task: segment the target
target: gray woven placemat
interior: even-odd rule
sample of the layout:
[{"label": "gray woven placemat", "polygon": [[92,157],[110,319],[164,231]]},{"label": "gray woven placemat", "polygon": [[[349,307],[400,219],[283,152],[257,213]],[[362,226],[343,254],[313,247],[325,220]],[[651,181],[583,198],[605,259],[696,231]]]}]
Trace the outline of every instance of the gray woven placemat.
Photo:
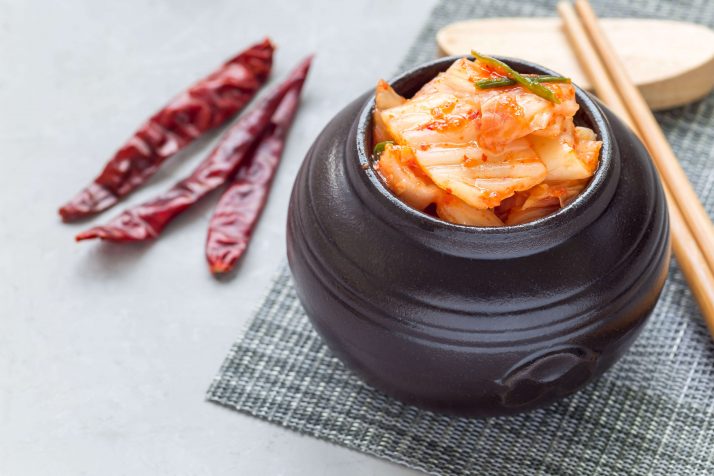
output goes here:
[{"label": "gray woven placemat", "polygon": [[[330,354],[310,325],[297,300],[287,268],[281,269],[246,333],[234,345],[208,391],[208,399],[294,430],[434,474],[527,475],[714,475],[714,347],[680,271],[673,265],[664,293],[645,331],[622,361],[586,390],[548,408],[515,417],[480,420],[449,417],[423,411],[391,399],[363,384]],[[657,115],[708,211],[714,211],[714,94],[701,102]],[[554,1],[485,0],[481,1],[444,0],[440,2],[401,66],[405,68],[435,57],[434,36],[437,29],[453,20],[487,16],[553,15]],[[631,0],[593,2],[602,16],[641,16],[689,20],[714,26],[714,0],[665,1]]]}]

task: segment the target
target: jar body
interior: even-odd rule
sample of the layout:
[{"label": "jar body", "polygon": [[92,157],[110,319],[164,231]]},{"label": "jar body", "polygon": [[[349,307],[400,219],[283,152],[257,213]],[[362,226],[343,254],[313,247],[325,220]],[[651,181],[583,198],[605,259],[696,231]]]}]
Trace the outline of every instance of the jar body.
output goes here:
[{"label": "jar body", "polygon": [[[335,354],[369,384],[399,399],[434,410],[469,416],[509,415],[545,405],[574,392],[609,368],[632,344],[655,305],[666,278],[669,260],[668,222],[663,192],[648,155],[638,140],[613,114],[584,98],[603,132],[613,138],[606,151],[608,168],[601,184],[572,209],[539,225],[504,231],[450,226],[405,210],[368,178],[364,160],[365,126],[365,95],[344,109],[323,131],[307,155],[294,185],[288,216],[288,257],[297,292],[309,319]],[[433,68],[420,72],[415,85],[433,76]],[[449,65],[442,60],[437,69]]]}]

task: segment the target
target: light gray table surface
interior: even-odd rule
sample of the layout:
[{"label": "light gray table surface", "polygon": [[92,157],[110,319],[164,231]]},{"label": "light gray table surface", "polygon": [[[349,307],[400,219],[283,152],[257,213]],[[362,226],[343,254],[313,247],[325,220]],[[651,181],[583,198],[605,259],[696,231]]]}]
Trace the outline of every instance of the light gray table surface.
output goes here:
[{"label": "light gray table surface", "polygon": [[[290,188],[305,151],[323,126],[349,100],[374,85],[378,78],[391,75],[431,10],[434,0],[306,1],[169,0],[105,2],[89,0],[0,0],[0,355],[0,475],[327,475],[414,474],[409,470],[303,436],[204,401],[204,394],[233,341],[240,335],[285,254],[284,227]],[[203,254],[206,225],[217,196],[212,196],[174,222],[157,243],[126,245],[73,242],[73,235],[87,225],[61,225],[56,209],[92,179],[115,150],[142,121],[179,91],[220,64],[224,59],[267,34],[278,44],[273,81],[282,76],[305,54],[316,51],[317,55],[268,205],[238,275],[230,282],[218,282],[209,275]],[[167,164],[147,186],[120,205],[89,223],[100,223],[164,189],[191,170],[213,143],[206,141]]]}]

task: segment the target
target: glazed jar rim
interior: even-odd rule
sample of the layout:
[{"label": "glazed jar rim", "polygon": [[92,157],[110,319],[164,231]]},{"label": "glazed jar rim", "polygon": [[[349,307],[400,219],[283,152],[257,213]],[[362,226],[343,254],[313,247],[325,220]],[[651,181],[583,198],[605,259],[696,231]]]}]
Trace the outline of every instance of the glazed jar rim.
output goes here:
[{"label": "glazed jar rim", "polygon": [[[600,202],[600,213],[612,197],[615,187],[606,185],[617,180],[619,175],[619,164],[615,164],[616,144],[610,124],[596,100],[575,84],[576,100],[580,107],[578,115],[585,117],[602,143],[598,167],[584,190],[572,201],[564,207],[544,217],[523,224],[492,227],[460,225],[448,222],[408,206],[390,191],[379,174],[374,168],[371,153],[373,112],[375,105],[375,95],[371,94],[357,117],[355,137],[359,164],[363,176],[372,188],[379,193],[383,205],[392,209],[388,212],[398,215],[402,223],[413,229],[427,229],[456,236],[474,237],[479,236],[509,239],[519,241],[519,236],[532,235],[535,231],[556,232],[561,236],[552,236],[538,248],[545,249],[565,240],[597,218],[599,213],[583,213],[596,202]],[[397,92],[410,96],[415,92],[402,90],[414,76],[422,75],[429,70],[443,71],[455,61],[465,56],[452,56],[438,59],[413,68],[401,74],[389,82]],[[554,71],[526,61],[511,58],[497,57],[522,72],[535,72],[540,74],[557,75]]]}]

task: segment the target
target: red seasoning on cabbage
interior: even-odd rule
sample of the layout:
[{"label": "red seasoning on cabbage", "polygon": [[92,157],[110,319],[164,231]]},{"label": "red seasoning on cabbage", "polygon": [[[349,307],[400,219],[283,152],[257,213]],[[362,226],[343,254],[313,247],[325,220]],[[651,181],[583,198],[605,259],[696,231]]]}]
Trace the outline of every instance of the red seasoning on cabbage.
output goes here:
[{"label": "red seasoning on cabbage", "polygon": [[445,71],[427,83],[410,99],[401,98],[384,80],[377,85],[374,118],[375,166],[392,192],[408,205],[419,210],[433,210],[443,220],[461,225],[488,226],[516,225],[541,218],[565,206],[582,191],[597,168],[601,143],[590,128],[575,126],[573,118],[579,107],[575,99],[575,89],[567,78],[519,74],[500,61],[474,53],[475,60],[464,58],[457,60]]}]

